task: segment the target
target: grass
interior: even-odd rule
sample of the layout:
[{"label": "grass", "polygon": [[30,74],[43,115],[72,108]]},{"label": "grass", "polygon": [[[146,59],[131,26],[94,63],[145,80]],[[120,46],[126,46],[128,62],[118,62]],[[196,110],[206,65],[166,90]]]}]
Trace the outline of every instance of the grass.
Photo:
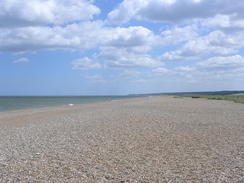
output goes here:
[{"label": "grass", "polygon": [[186,95],[188,94],[184,95],[179,95],[175,97],[184,97],[199,98],[204,98],[214,100],[224,100],[233,101],[237,103],[243,103],[244,105],[244,93],[240,93],[242,94],[226,95]]}]

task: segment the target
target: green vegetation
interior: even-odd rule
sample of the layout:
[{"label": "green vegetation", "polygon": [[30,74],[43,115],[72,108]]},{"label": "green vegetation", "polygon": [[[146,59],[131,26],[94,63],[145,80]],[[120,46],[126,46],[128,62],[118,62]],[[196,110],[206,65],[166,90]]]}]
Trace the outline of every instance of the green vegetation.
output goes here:
[{"label": "green vegetation", "polygon": [[242,94],[225,95],[187,95],[189,94],[183,95],[179,95],[176,97],[184,97],[199,98],[203,98],[215,100],[224,100],[233,101],[239,103],[244,103],[244,93],[240,93]]}]

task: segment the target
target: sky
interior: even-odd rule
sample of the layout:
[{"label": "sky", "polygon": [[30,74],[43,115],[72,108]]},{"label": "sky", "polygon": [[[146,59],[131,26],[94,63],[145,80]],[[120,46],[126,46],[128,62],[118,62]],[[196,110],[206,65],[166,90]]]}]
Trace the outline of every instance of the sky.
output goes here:
[{"label": "sky", "polygon": [[244,1],[240,0],[30,0],[26,1],[20,0],[0,0],[0,95],[119,95],[139,93],[170,92],[232,90],[244,90]]}]

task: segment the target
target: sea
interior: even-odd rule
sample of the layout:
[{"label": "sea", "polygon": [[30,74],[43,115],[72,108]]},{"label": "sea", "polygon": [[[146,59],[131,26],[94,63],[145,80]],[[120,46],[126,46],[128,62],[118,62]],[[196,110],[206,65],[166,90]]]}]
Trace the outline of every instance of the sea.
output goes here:
[{"label": "sea", "polygon": [[107,101],[117,100],[135,97],[136,96],[0,96],[0,111],[7,111],[23,109],[39,108],[46,107],[63,106],[68,105],[72,105],[70,106],[76,105],[90,103],[96,102]]}]

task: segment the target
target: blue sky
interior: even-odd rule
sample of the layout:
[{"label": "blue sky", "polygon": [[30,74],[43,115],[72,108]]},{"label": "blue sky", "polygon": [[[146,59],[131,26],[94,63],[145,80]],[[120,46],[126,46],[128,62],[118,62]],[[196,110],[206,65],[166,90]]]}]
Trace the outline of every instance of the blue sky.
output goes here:
[{"label": "blue sky", "polygon": [[244,90],[244,2],[239,0],[126,0],[30,0],[26,1],[16,0],[1,0],[0,6],[0,95],[116,95],[132,93],[170,92],[185,91]]}]

